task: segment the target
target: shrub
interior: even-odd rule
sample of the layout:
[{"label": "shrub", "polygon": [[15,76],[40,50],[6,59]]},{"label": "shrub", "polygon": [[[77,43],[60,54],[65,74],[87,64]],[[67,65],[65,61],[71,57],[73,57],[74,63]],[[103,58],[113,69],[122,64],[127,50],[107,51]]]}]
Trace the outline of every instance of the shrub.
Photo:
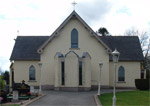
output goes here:
[{"label": "shrub", "polygon": [[4,90],[0,90],[0,95],[3,99],[2,98],[1,102],[4,103],[7,101],[7,94]]},{"label": "shrub", "polygon": [[3,76],[0,76],[0,90],[4,90],[3,89],[5,85],[5,79],[4,81]]},{"label": "shrub", "polygon": [[146,90],[150,89],[149,84],[149,79],[135,79],[135,84],[137,89],[142,90]]},{"label": "shrub", "polygon": [[146,78],[149,79],[150,79],[150,70],[146,70]]}]

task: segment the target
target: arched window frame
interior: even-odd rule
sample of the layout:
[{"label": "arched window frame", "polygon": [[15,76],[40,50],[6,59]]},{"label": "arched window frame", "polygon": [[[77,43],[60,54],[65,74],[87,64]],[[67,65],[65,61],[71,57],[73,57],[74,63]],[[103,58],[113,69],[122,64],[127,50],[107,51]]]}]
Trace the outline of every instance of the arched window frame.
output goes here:
[{"label": "arched window frame", "polygon": [[73,30],[72,28],[71,35],[71,48],[78,48],[78,32],[76,28],[74,28]]},{"label": "arched window frame", "polygon": [[125,68],[122,66],[120,66],[118,70],[118,81],[121,82],[125,82]]},{"label": "arched window frame", "polygon": [[79,85],[82,85],[83,84],[82,79],[82,70],[83,72],[82,67],[82,61],[83,60],[79,61]]},{"label": "arched window frame", "polygon": [[32,64],[29,68],[29,80],[32,81],[36,80],[36,70],[34,66]]},{"label": "arched window frame", "polygon": [[63,61],[61,61],[61,84],[64,85],[65,85],[65,62]]}]

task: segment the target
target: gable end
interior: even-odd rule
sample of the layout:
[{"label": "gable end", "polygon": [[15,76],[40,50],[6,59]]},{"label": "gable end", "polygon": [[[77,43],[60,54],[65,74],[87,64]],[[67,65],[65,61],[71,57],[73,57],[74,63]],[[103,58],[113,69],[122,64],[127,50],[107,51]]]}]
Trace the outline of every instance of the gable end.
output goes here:
[{"label": "gable end", "polygon": [[39,54],[42,54],[44,49],[53,38],[60,35],[60,33],[59,35],[60,31],[69,21],[70,20],[73,18],[73,19],[77,19],[84,25],[85,29],[87,29],[91,36],[95,37],[103,46],[105,49],[106,47],[107,52],[110,53],[111,51],[111,50],[101,39],[100,40],[98,36],[88,25],[74,10],[66,19],[52,34],[48,40],[42,45],[41,46],[37,51]]}]

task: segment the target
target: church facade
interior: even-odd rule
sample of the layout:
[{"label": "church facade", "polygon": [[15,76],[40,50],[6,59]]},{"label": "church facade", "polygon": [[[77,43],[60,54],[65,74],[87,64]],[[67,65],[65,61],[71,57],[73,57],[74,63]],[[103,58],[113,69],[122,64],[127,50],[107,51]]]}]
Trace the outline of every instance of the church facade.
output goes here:
[{"label": "church facade", "polygon": [[[101,84],[103,88],[108,88],[113,86],[113,82],[114,70],[112,58],[111,53],[116,48],[120,52],[120,56],[119,61],[117,65],[116,78],[116,87],[127,87],[134,88],[135,86],[134,80],[137,78],[140,78],[141,69],[140,64],[143,59],[143,56],[141,48],[138,37],[134,36],[98,36],[82,18],[74,11],[73,11],[59,27],[53,32],[51,36],[18,36],[15,43],[10,59],[12,63],[10,67],[11,86],[13,82],[18,83],[24,80],[28,84],[33,86],[38,87],[40,82],[40,77],[41,79],[42,89],[66,90],[81,91],[87,91],[96,88],[98,84],[100,68],[98,63],[101,62],[103,63],[101,74]],[[38,65],[40,63],[42,64],[41,71]]]}]

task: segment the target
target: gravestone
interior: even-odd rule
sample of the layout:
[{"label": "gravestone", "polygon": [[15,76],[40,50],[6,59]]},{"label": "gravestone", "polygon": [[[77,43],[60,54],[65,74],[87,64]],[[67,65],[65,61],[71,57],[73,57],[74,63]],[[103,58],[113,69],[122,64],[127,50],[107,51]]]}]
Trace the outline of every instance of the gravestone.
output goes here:
[{"label": "gravestone", "polygon": [[12,102],[18,102],[18,91],[13,91],[13,97]]},{"label": "gravestone", "polygon": [[16,83],[14,87],[14,91],[18,91],[19,92],[19,96],[28,96],[28,94],[30,91],[30,86],[24,83],[26,82],[23,80],[22,83]]},{"label": "gravestone", "polygon": [[30,86],[30,91],[31,93],[35,93],[34,86]]},{"label": "gravestone", "polygon": [[23,80],[21,85],[20,86],[19,85],[17,89],[19,92],[19,96],[27,96],[30,91],[30,86],[24,83],[26,82]]}]

